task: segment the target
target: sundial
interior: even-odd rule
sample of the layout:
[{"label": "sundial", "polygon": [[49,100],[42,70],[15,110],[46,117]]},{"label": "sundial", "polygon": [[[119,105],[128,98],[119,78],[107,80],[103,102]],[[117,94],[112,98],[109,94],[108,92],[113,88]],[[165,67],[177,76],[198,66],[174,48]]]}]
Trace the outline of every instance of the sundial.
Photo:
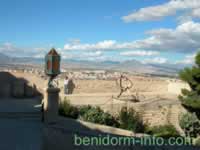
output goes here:
[{"label": "sundial", "polygon": [[[122,74],[116,82],[120,89],[120,93],[118,95],[115,99],[123,101],[126,101],[139,102],[139,95],[138,93],[134,94],[136,95],[130,94],[130,89],[133,87],[133,84],[131,80],[126,76]],[[122,95],[125,93],[128,92],[129,94],[129,95]]]}]

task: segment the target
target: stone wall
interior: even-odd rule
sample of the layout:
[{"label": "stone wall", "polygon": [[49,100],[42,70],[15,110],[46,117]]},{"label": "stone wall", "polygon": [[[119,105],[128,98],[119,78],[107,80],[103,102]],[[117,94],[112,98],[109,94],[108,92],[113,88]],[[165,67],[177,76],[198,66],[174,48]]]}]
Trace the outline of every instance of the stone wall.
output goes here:
[{"label": "stone wall", "polygon": [[36,85],[30,82],[24,78],[22,77],[17,77],[12,74],[8,72],[0,72],[0,85],[1,83],[0,90],[0,97],[12,97],[19,98],[34,97],[40,94],[37,90]]}]

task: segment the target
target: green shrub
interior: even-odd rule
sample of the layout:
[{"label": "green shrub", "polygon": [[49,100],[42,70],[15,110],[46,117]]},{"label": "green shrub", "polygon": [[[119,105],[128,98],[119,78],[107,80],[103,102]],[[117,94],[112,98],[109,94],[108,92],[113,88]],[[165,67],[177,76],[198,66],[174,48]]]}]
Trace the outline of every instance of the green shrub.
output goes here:
[{"label": "green shrub", "polygon": [[187,136],[194,137],[198,137],[196,136],[200,135],[200,122],[198,118],[195,113],[188,113],[184,114],[181,116],[180,117],[179,123],[181,128],[183,129],[186,135]]},{"label": "green shrub", "polygon": [[158,137],[168,138],[173,137],[177,137],[181,136],[179,134],[173,125],[159,125],[161,126],[157,126],[146,128],[146,131],[144,131],[148,134]]},{"label": "green shrub", "polygon": [[120,128],[130,130],[136,132],[142,132],[140,133],[144,132],[145,126],[143,123],[142,119],[141,118],[138,114],[138,113],[133,110],[135,109],[130,108],[128,109],[127,107],[123,107],[120,112],[119,114]]},{"label": "green shrub", "polygon": [[80,119],[84,121],[88,121],[89,122],[102,124],[111,126],[115,127],[119,127],[119,123],[118,123],[117,119],[110,114],[106,112],[105,112],[99,107],[93,107],[89,105],[88,106],[84,106],[76,107],[72,105],[71,105],[69,101],[65,99],[64,102],[61,103],[59,109],[59,114],[62,116],[71,118],[76,119]]},{"label": "green shrub", "polygon": [[65,100],[63,100],[65,101],[61,103],[59,107],[59,114],[62,116],[71,118],[76,119],[78,118],[79,114],[78,108],[74,106],[71,105],[69,101]]},{"label": "green shrub", "polygon": [[110,126],[124,129],[129,130],[136,132],[144,132],[145,127],[139,115],[133,110],[135,109],[128,109],[125,107],[122,108],[120,112],[118,117],[115,117],[108,113],[103,111],[100,107],[94,107],[89,105],[85,106],[76,107],[70,104],[70,103],[67,99],[63,99],[65,100],[60,104],[59,110],[59,114],[62,116],[71,118],[76,119],[80,119],[84,121],[106,125]]},{"label": "green shrub", "polygon": [[117,121],[111,114],[104,112],[100,107],[96,107],[86,106],[88,107],[83,107],[79,110],[81,110],[81,114],[80,119],[86,121],[94,123],[97,123],[111,126],[116,127],[118,127],[119,126]]},{"label": "green shrub", "polygon": [[119,123],[117,119],[118,118],[113,117],[113,116],[106,112],[102,115],[104,116],[102,117],[104,121],[104,124],[107,125],[115,127],[119,127]]},{"label": "green shrub", "polygon": [[79,109],[79,115],[82,116],[88,111],[93,108],[92,107],[91,105],[85,105],[87,106],[83,105],[85,106],[80,106]]},{"label": "green shrub", "polygon": [[196,146],[200,146],[200,137],[199,137],[195,140],[195,144],[194,145]]}]

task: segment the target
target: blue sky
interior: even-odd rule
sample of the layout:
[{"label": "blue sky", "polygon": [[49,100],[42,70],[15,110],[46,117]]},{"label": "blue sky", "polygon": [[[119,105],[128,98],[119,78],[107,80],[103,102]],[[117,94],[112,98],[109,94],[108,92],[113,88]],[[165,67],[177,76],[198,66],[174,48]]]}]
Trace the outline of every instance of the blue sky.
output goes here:
[{"label": "blue sky", "polygon": [[138,60],[144,63],[177,63],[190,64],[195,54],[200,47],[200,14],[200,1],[198,0],[119,0],[0,0],[0,52],[13,56],[23,56],[44,57],[45,53],[52,47],[55,47],[64,58],[69,59],[80,59],[96,61],[112,60],[117,61],[122,61],[134,59]]}]

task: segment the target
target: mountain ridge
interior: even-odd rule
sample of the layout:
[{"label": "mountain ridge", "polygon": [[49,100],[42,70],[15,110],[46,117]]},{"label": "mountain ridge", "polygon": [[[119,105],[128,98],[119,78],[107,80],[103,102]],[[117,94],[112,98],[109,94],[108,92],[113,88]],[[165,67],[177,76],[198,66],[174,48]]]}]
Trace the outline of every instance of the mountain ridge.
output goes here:
[{"label": "mountain ridge", "polygon": [[[69,59],[65,59],[61,62],[63,67],[67,69],[98,69],[113,70],[125,72],[147,73],[149,74],[168,75],[176,75],[180,70],[184,68],[185,67],[181,66],[175,65],[177,66],[166,64],[144,64],[136,60],[130,60],[122,62],[118,61],[110,61],[112,60],[106,61],[93,61],[81,60]],[[2,53],[0,53],[0,63],[3,64],[5,63],[10,64],[18,63],[35,64],[40,64],[44,63],[44,59],[40,58],[24,57],[11,57],[6,55]]]}]

